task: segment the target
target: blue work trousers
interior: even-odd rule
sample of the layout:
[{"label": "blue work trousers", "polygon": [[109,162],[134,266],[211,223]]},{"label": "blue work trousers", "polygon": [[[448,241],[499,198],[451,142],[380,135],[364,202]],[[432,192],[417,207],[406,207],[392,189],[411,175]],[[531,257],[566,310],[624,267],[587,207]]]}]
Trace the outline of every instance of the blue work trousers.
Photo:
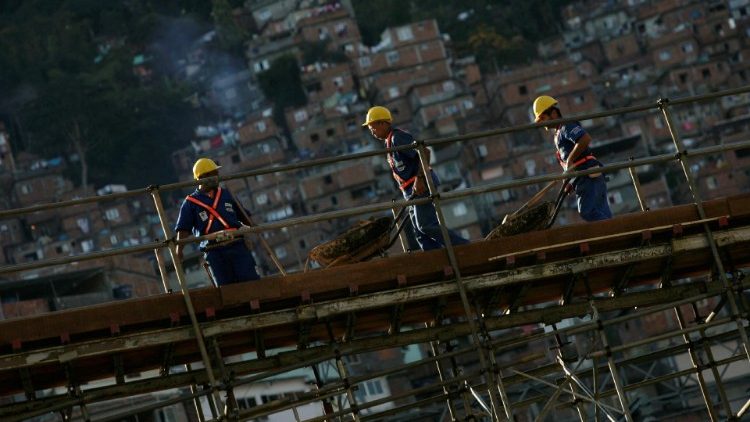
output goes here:
[{"label": "blue work trousers", "polygon": [[[435,209],[431,202],[426,204],[409,206],[409,214],[414,230],[416,239],[421,249],[425,251],[442,248],[444,245],[441,229],[438,221]],[[458,235],[451,230],[448,231],[452,245],[459,245],[468,243],[468,240]],[[425,196],[416,196],[412,199],[416,199]]]},{"label": "blue work trousers", "polygon": [[255,268],[256,263],[251,253],[245,245],[244,241],[240,240],[228,245],[209,250],[204,253],[204,257],[209,266],[214,282],[219,286],[246,281],[257,280],[260,278]]},{"label": "blue work trousers", "polygon": [[604,175],[593,178],[586,176],[579,177],[575,185],[575,191],[577,199],[578,211],[581,217],[586,221],[595,221],[604,220],[612,218],[612,213],[610,209],[608,201],[606,181]]}]

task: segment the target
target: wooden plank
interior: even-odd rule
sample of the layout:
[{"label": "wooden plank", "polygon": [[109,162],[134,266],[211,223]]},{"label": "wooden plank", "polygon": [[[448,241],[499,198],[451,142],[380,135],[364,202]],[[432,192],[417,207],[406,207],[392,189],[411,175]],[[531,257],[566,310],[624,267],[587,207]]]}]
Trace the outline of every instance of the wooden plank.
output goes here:
[{"label": "wooden plank", "polygon": [[[417,252],[356,264],[303,273],[290,274],[286,277],[270,277],[251,283],[243,283],[223,287],[191,290],[191,294],[197,313],[203,313],[207,307],[215,307],[220,314],[222,309],[245,305],[250,301],[260,299],[264,310],[267,303],[286,300],[295,303],[302,289],[309,291],[315,301],[347,292],[348,285],[355,279],[362,294],[396,286],[399,274],[405,276],[409,285],[445,279],[442,269],[449,264],[444,250]],[[26,344],[38,340],[56,338],[60,332],[68,331],[74,339],[79,335],[108,329],[110,325],[117,324],[127,333],[129,326],[144,324],[158,325],[160,320],[166,324],[170,312],[185,316],[183,299],[178,292],[70,310],[39,316],[9,320],[0,322],[0,347],[7,351],[12,340],[19,339]],[[582,239],[611,235],[628,231],[640,231],[649,228],[693,221],[698,218],[695,205],[684,205],[671,208],[623,215],[611,220],[560,227],[492,241],[476,242],[456,248],[456,255],[464,275],[479,274],[498,267],[498,263],[491,263],[487,260],[494,256],[512,253],[522,247],[526,249]],[[705,202],[705,210],[709,217],[732,215],[731,224],[750,216],[750,194],[736,197]],[[618,246],[611,242],[592,243],[592,253]]]}]

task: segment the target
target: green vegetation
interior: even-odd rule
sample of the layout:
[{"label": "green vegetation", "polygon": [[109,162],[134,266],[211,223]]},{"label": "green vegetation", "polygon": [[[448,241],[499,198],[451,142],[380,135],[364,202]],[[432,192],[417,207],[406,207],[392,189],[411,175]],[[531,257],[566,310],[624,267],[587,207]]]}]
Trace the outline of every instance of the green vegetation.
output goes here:
[{"label": "green vegetation", "polygon": [[273,98],[274,104],[274,119],[277,124],[281,126],[286,126],[284,115],[284,108],[291,107],[301,106],[306,104],[306,96],[302,87],[300,75],[299,65],[295,57],[291,55],[284,55],[272,61],[269,69],[259,74],[258,79],[260,87],[264,94],[268,98]]},{"label": "green vegetation", "polygon": [[[175,180],[171,167],[165,163],[173,149],[184,146],[192,128],[185,124],[193,112],[183,98],[191,92],[150,67],[146,47],[150,40],[160,13],[169,12],[189,14],[178,2],[160,2],[156,11],[149,1],[114,2],[104,9],[98,0],[72,0],[53,2],[42,0],[5,1],[0,8],[0,93],[0,111],[19,123],[22,139],[15,139],[15,148],[45,155],[59,154],[67,158],[75,180],[84,184],[128,183],[132,188]],[[145,62],[144,72],[138,73],[137,64]]]},{"label": "green vegetation", "polygon": [[510,64],[528,61],[536,55],[534,43],[556,35],[562,27],[558,15],[560,8],[572,2],[571,0],[512,0],[500,2],[489,0],[466,0],[459,2],[449,2],[441,0],[413,0],[409,1],[387,0],[374,1],[352,0],[364,44],[373,45],[377,43],[383,30],[387,28],[421,20],[436,19],[441,31],[450,35],[454,49],[459,57],[470,55],[476,56],[478,61],[485,69]]}]

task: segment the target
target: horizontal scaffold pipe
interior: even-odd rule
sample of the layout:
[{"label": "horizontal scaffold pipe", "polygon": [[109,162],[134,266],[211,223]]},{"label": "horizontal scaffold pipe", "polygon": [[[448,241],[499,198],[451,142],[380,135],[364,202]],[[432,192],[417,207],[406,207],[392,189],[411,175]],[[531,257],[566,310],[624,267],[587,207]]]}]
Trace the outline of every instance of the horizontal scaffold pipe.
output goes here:
[{"label": "horizontal scaffold pipe", "polygon": [[[295,366],[307,366],[312,362],[330,359],[336,353],[332,350],[335,346],[344,355],[367,352],[435,340],[447,340],[468,334],[469,330],[465,323],[457,323],[450,326],[421,329],[382,337],[357,340],[333,346],[328,345],[280,353],[266,358],[226,365],[228,370],[236,374],[267,372],[251,378],[261,379],[276,373],[280,373]],[[85,404],[109,400],[125,395],[145,394],[188,385],[192,383],[203,384],[206,380],[205,370],[195,370],[191,372],[171,374],[165,376],[88,390],[82,398],[72,398],[65,396],[43,398],[30,402],[23,402],[0,407],[0,416],[32,412],[44,413],[40,408],[60,408],[81,403]],[[721,287],[714,284],[692,283],[646,292],[633,293],[613,298],[595,299],[596,306],[602,312],[631,308],[635,306],[644,307],[662,304],[671,300],[693,301],[721,294]],[[488,330],[493,331],[545,320],[558,320],[577,316],[587,313],[590,307],[586,302],[551,308],[525,311],[500,317],[487,318]],[[675,354],[685,350],[687,346],[681,343],[667,351],[662,351],[652,354],[658,356],[666,353]],[[540,368],[531,373],[540,375],[560,368],[552,364],[547,370]],[[631,364],[646,361],[647,357],[638,357],[622,362]],[[510,384],[518,382],[512,376],[507,379]],[[750,281],[746,281],[741,288],[750,288]],[[722,334],[717,339],[728,339],[727,334]],[[267,371],[272,368],[282,368],[272,371]]]},{"label": "horizontal scaffold pipe", "polygon": [[[294,309],[274,311],[220,320],[201,324],[204,335],[209,337],[308,321],[315,321],[351,312],[456,294],[458,289],[452,280],[417,286],[300,306]],[[472,291],[493,288],[608,267],[615,267],[644,260],[669,257],[676,253],[683,253],[706,248],[708,242],[703,234],[673,240],[668,243],[610,252],[468,277],[464,280],[467,290]],[[172,343],[192,339],[194,335],[191,326],[171,328],[91,341],[8,355],[0,356],[0,370],[57,362]],[[750,227],[713,233],[718,244],[729,245],[750,241]]]},{"label": "horizontal scaffold pipe", "polygon": [[[512,181],[489,184],[440,194],[441,198],[448,200],[536,184],[599,172],[613,172],[621,169],[646,165],[663,163],[677,159],[674,154],[662,154],[662,155],[614,163],[601,168],[597,168],[575,172],[563,175],[545,175]],[[348,217],[389,210],[406,206],[425,204],[432,200],[429,198],[422,198],[406,201],[384,202],[342,210],[334,211],[287,219],[272,223],[267,223],[250,226],[244,226],[232,233],[238,236],[250,233],[256,233],[300,225],[326,221],[337,218]],[[126,247],[66,257],[61,257],[28,263],[0,266],[0,274],[31,270],[41,268],[120,255],[137,253],[159,248],[167,247],[168,242],[153,242],[136,246]],[[750,141],[741,142],[702,148],[687,152],[692,156],[699,156],[708,155],[727,150],[734,149],[750,148]],[[206,240],[213,240],[223,233],[212,233],[212,234],[171,241],[177,244],[197,243]]]}]

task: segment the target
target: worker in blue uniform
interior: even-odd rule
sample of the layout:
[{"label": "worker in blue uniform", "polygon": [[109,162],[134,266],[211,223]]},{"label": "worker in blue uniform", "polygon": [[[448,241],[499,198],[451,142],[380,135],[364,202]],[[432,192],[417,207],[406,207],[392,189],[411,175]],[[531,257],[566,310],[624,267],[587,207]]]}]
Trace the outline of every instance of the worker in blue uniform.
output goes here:
[{"label": "worker in blue uniform", "polygon": [[[429,196],[429,189],[420,162],[418,152],[413,149],[387,153],[387,159],[393,175],[402,192],[405,199],[412,199],[423,198]],[[414,230],[416,239],[422,250],[429,250],[441,248],[444,244],[441,230],[433,203],[427,203],[420,205],[410,206],[408,211]],[[374,137],[385,142],[385,147],[389,148],[412,144],[414,140],[413,136],[405,131],[392,127],[392,117],[390,112],[386,107],[376,106],[369,109],[365,121],[362,126],[367,126]],[[469,241],[449,230],[448,231],[452,245],[465,244]],[[436,187],[440,184],[436,174],[430,169],[430,175]],[[429,149],[425,160],[429,163]]]},{"label": "worker in blue uniform", "polygon": [[[579,171],[603,166],[596,158],[589,147],[592,139],[578,121],[568,123],[545,126],[545,130],[554,130],[554,141],[557,159],[565,172]],[[576,177],[573,181],[572,185],[576,195],[579,215],[586,221],[593,221],[604,220],[612,218],[612,213],[609,206],[605,176],[601,172]],[[561,119],[562,115],[555,98],[545,95],[537,97],[533,104],[533,109],[536,123],[541,122]]]},{"label": "worker in blue uniform", "polygon": [[[249,214],[241,212],[240,205],[228,191],[220,187],[217,178],[220,167],[212,159],[200,158],[193,167],[194,179],[203,181],[195,191],[186,197],[181,207],[176,225],[177,239],[181,240],[193,235],[198,236],[221,232],[221,236],[211,241],[205,240],[200,243],[199,248],[203,253],[213,279],[217,286],[252,280],[256,280],[260,278],[255,268],[256,264],[251,252],[247,248],[242,236],[232,236],[232,232],[241,227],[243,223],[249,225],[251,221],[246,221]],[[177,245],[177,256],[182,259],[184,245]]]}]

